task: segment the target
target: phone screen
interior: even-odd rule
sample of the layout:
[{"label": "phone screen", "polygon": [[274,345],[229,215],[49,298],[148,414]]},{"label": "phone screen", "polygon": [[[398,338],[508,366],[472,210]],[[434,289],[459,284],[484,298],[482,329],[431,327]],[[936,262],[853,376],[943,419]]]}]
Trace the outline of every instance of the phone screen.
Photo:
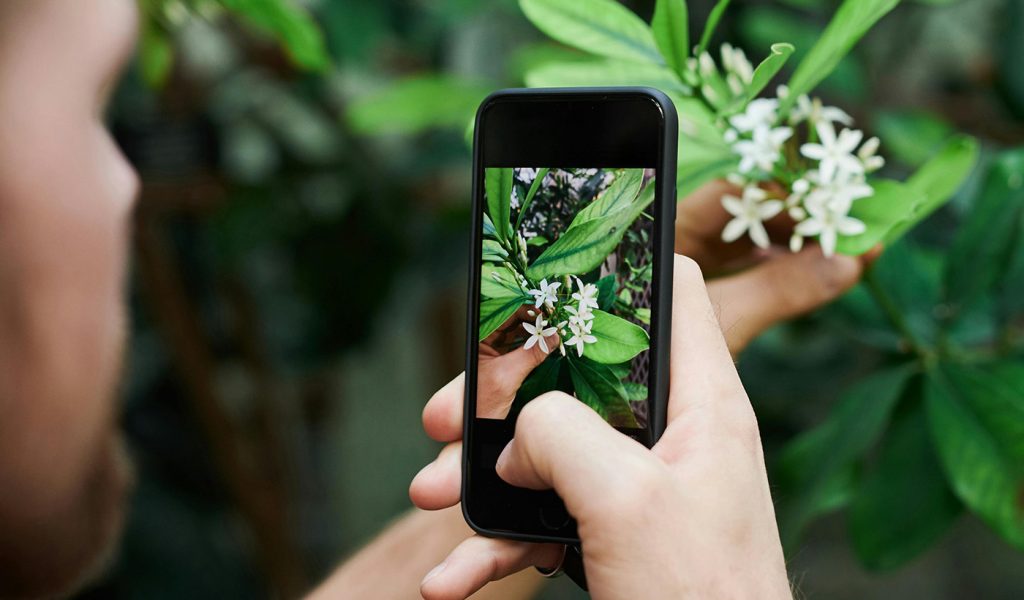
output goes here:
[{"label": "phone screen", "polygon": [[524,406],[537,396],[555,389],[572,395],[620,430],[646,430],[648,419],[648,388],[653,260],[655,168],[541,168],[485,168],[485,213],[480,223],[481,261],[478,319],[476,418],[481,419],[513,420]]},{"label": "phone screen", "polygon": [[496,94],[482,105],[476,125],[474,147],[473,265],[470,274],[464,445],[463,510],[469,524],[480,533],[538,541],[576,541],[576,526],[554,491],[519,489],[500,480],[494,467],[497,456],[514,435],[518,414],[541,394],[558,390],[587,405],[617,430],[650,447],[663,430],[667,388],[667,343],[670,323],[671,261],[674,213],[676,126],[672,102],[652,90],[637,89],[583,90],[514,90]]}]

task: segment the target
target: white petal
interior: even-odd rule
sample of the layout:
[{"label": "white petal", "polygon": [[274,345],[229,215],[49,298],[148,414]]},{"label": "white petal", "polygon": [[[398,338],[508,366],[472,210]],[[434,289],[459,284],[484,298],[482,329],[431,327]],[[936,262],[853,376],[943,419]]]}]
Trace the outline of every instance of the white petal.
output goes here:
[{"label": "white petal", "polygon": [[523,323],[522,325],[525,330],[529,333],[532,334],[536,334],[537,330],[535,326],[531,324],[527,323]]},{"label": "white petal", "polygon": [[747,220],[737,217],[729,222],[723,230],[722,235],[723,242],[732,242],[738,239],[745,233],[748,228]]},{"label": "white petal", "polygon": [[801,146],[801,154],[807,158],[814,160],[822,160],[827,154],[824,147],[820,144],[812,143],[808,143]]},{"label": "white petal", "polygon": [[863,234],[866,230],[866,225],[860,220],[850,217],[844,217],[838,220],[837,227],[838,232],[847,236],[853,236]]},{"label": "white petal", "polygon": [[811,237],[820,234],[823,228],[823,223],[819,220],[811,218],[813,219],[808,219],[798,224],[795,228],[795,232],[802,236]]},{"label": "white petal", "polygon": [[833,125],[827,121],[821,121],[816,125],[816,130],[823,146],[830,147],[836,144],[836,134]]},{"label": "white petal", "polygon": [[726,194],[722,198],[722,203],[724,208],[731,214],[735,216],[741,215],[744,211],[744,207],[740,199],[734,196]]},{"label": "white petal", "polygon": [[550,350],[549,349],[544,338],[536,338],[539,340],[538,343],[542,351],[546,354],[548,354]]},{"label": "white petal", "polygon": [[853,153],[862,140],[864,135],[863,131],[851,129],[844,129],[840,134],[836,145],[845,153]]},{"label": "white petal", "polygon": [[764,201],[758,208],[758,213],[762,220],[768,220],[776,216],[783,210],[784,206],[783,202],[776,200]]},{"label": "white petal", "polygon": [[791,252],[795,253],[800,252],[803,246],[804,238],[798,234],[794,233],[791,237],[789,245]]},{"label": "white petal", "polygon": [[534,346],[537,342],[539,338],[535,336],[531,336],[526,342],[523,347],[524,349],[528,350]]},{"label": "white petal", "polygon": [[825,256],[830,257],[834,255],[837,242],[836,230],[832,228],[825,228],[820,235],[819,241]]},{"label": "white petal", "polygon": [[758,222],[754,222],[750,224],[749,233],[752,240],[758,247],[767,248],[770,246],[770,241],[767,233],[762,223]]},{"label": "white petal", "polygon": [[831,182],[835,176],[837,171],[837,164],[834,159],[829,156],[827,156],[821,160],[819,167],[819,174],[822,182]]}]

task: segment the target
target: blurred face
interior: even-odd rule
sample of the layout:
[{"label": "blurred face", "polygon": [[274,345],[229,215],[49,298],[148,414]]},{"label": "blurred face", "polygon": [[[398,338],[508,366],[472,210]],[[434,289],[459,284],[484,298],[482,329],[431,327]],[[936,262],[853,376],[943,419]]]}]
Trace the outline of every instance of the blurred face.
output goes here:
[{"label": "blurred face", "polygon": [[0,597],[61,593],[88,576],[118,534],[128,478],[116,432],[113,399],[123,347],[125,314],[122,297],[127,249],[129,214],[136,191],[136,178],[103,126],[102,116],[107,94],[133,48],[137,24],[135,0],[0,0]]}]

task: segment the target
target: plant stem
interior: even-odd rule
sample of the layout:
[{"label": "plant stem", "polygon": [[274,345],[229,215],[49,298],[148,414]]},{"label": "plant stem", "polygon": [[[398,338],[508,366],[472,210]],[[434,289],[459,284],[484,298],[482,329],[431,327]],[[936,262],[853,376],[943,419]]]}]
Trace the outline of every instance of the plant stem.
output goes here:
[{"label": "plant stem", "polygon": [[899,308],[889,295],[875,273],[873,267],[869,267],[865,272],[863,280],[872,296],[894,327],[903,337],[910,351],[922,359],[926,364],[932,360],[932,353],[920,341],[910,327],[908,322]]}]

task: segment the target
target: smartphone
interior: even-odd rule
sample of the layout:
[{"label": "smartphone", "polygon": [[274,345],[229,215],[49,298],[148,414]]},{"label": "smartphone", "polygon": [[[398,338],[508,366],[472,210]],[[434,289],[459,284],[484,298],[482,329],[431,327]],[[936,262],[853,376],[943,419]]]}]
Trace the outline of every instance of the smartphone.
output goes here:
[{"label": "smartphone", "polygon": [[495,461],[514,433],[517,416],[527,403],[546,392],[559,389],[591,407],[619,431],[650,447],[664,430],[667,393],[675,208],[677,121],[674,105],[662,92],[648,88],[504,89],[485,98],[477,113],[474,134],[473,200],[466,373],[462,506],[468,525],[483,535],[533,541],[578,542],[576,524],[555,492],[513,488],[496,476]]}]

